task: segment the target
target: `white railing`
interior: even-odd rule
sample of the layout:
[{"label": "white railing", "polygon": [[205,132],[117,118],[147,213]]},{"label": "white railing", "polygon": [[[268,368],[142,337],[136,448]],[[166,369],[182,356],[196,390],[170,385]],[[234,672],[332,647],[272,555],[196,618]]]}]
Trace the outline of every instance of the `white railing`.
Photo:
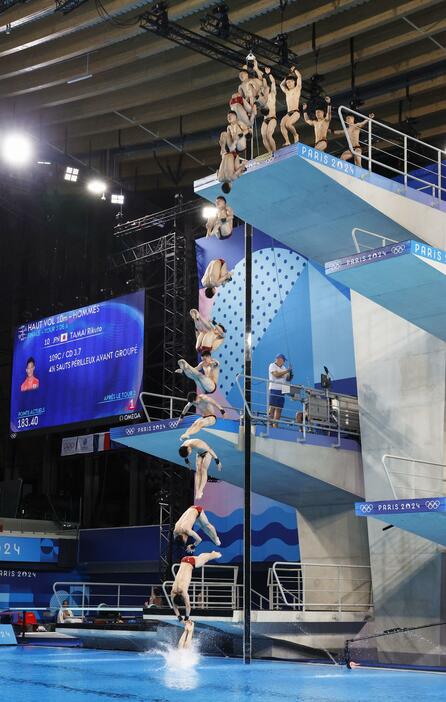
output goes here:
[{"label": "white railing", "polygon": [[135,583],[86,582],[72,581],[60,581],[53,584],[53,592],[56,598],[57,608],[61,607],[64,600],[68,600],[70,608],[74,613],[79,610],[87,613],[91,610],[112,608],[121,609],[129,608],[142,610],[144,602],[148,600],[153,588],[161,589],[160,583],[141,584]]},{"label": "white railing", "polygon": [[368,611],[373,607],[370,566],[359,565],[301,562],[275,562],[269,570],[268,581],[270,608],[275,609],[289,608],[300,611],[322,611],[355,612]]},{"label": "white railing", "polygon": [[[410,499],[428,497],[441,497],[446,495],[446,465],[440,463],[389,454],[384,454],[381,459],[394,499]],[[391,467],[393,462],[395,467]]]},{"label": "white railing", "polygon": [[360,254],[362,249],[371,250],[376,249],[378,245],[375,240],[374,245],[370,246],[366,244],[362,243],[358,241],[358,233],[365,234],[368,236],[378,240],[380,242],[379,246],[383,247],[391,243],[398,243],[398,241],[391,238],[385,235],[380,234],[358,227],[354,227],[352,230],[352,237],[356,252]]},{"label": "white railing", "polygon": [[[150,422],[158,420],[174,419],[178,419],[181,413],[188,401],[185,397],[170,396],[151,392],[141,392],[139,396],[140,401],[147,421]],[[228,414],[227,418],[239,417],[240,411],[239,409],[223,405]]]},{"label": "white railing", "polygon": [[345,120],[346,115],[354,115],[356,122],[365,122],[359,133],[360,161],[369,171],[388,172],[388,177],[400,177],[405,187],[409,187],[421,191],[431,191],[434,204],[439,205],[446,195],[446,176],[442,172],[443,162],[446,158],[446,152],[416,138],[403,133],[392,127],[360,113],[345,106],[340,106],[338,112],[349,148],[353,155],[355,150],[351,140]]},{"label": "white railing", "polygon": [[242,379],[243,373],[236,375],[236,383],[246,408],[253,422],[264,426],[263,436],[269,436],[271,428],[279,427],[293,429],[297,432],[297,441],[305,442],[309,433],[321,433],[338,438],[333,447],[340,447],[342,436],[358,437],[360,433],[358,402],[356,397],[333,392],[327,389],[319,389],[291,383],[282,383],[282,392],[285,398],[297,403],[295,412],[286,402],[279,420],[271,419],[268,414],[270,380],[255,376],[251,376],[251,402],[249,406],[245,401]]}]

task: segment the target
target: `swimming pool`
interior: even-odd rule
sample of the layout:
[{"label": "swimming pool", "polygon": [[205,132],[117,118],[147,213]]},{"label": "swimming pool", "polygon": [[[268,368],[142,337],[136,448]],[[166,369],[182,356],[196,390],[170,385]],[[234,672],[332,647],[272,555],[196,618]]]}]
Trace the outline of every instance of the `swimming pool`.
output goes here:
[{"label": "swimming pool", "polygon": [[246,667],[238,659],[198,658],[196,667],[191,671],[182,667],[176,651],[170,655],[168,661],[160,655],[76,649],[58,649],[27,646],[0,650],[0,698],[6,702],[162,702],[197,701],[197,693],[204,702],[269,702],[375,702],[383,700],[387,702],[418,701],[439,702],[445,698],[446,680],[445,675],[430,673],[359,669],[352,671],[336,666],[257,661]]}]

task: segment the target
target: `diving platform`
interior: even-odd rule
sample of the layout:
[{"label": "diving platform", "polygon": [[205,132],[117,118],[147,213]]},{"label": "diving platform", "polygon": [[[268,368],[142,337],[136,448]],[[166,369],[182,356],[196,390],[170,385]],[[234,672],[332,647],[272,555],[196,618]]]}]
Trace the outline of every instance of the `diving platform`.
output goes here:
[{"label": "diving platform", "polygon": [[418,241],[410,240],[351,255],[325,264],[325,274],[411,323],[441,339],[446,341],[446,251],[429,246]]},{"label": "diving platform", "polygon": [[428,540],[446,547],[446,497],[433,497],[429,498],[420,498],[363,502],[355,503],[355,514],[360,517],[372,517],[394,526],[422,537]]},{"label": "diving platform", "polygon": [[[363,498],[364,494],[361,453],[358,442],[351,439],[341,438],[339,447],[333,448],[335,437],[318,434],[308,434],[304,443],[300,431],[288,429],[270,429],[268,437],[264,437],[265,429],[264,425],[255,425],[253,429],[252,446],[252,487],[254,492],[297,508],[313,505],[351,504],[353,498]],[[161,420],[111,429],[111,439],[115,442],[185,467],[185,463],[178,453],[181,442],[180,437],[198,416],[187,416],[178,426],[178,419]],[[238,421],[219,418],[214,426],[200,431],[199,438],[208,441],[221,460],[223,467],[221,472],[217,471],[213,462],[209,471],[210,475],[243,488],[244,463],[243,434]]]},{"label": "diving platform", "polygon": [[[353,247],[352,232],[357,226],[372,232],[379,232],[383,237],[397,242],[413,239],[425,241],[432,246],[446,249],[446,203],[433,198],[427,193],[405,185],[303,144],[298,143],[247,162],[247,172],[233,183],[231,192],[225,197],[237,216],[305,256],[322,264],[349,255]],[[195,193],[211,202],[223,192],[215,174],[194,182]]]}]

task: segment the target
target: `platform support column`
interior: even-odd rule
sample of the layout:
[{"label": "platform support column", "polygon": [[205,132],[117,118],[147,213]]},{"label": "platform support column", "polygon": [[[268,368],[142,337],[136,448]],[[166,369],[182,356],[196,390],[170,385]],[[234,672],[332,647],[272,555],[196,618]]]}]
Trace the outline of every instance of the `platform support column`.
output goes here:
[{"label": "platform support column", "polygon": [[243,659],[245,664],[250,664],[252,655],[251,634],[251,413],[252,361],[252,250],[253,226],[245,222],[245,334],[244,357],[244,396],[245,400],[244,409],[244,524],[243,529],[244,533],[243,548],[243,597],[244,619],[243,652]]}]

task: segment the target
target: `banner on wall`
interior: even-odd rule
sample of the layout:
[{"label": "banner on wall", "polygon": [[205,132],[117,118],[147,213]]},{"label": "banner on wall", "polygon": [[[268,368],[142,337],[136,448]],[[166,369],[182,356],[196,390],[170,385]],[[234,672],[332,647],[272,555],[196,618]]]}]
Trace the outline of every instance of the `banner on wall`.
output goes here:
[{"label": "banner on wall", "polygon": [[62,439],[61,448],[61,456],[68,456],[78,454],[95,453],[105,451],[116,448],[122,448],[110,440],[110,432],[102,432],[102,433],[87,435],[72,437],[66,437]]}]

